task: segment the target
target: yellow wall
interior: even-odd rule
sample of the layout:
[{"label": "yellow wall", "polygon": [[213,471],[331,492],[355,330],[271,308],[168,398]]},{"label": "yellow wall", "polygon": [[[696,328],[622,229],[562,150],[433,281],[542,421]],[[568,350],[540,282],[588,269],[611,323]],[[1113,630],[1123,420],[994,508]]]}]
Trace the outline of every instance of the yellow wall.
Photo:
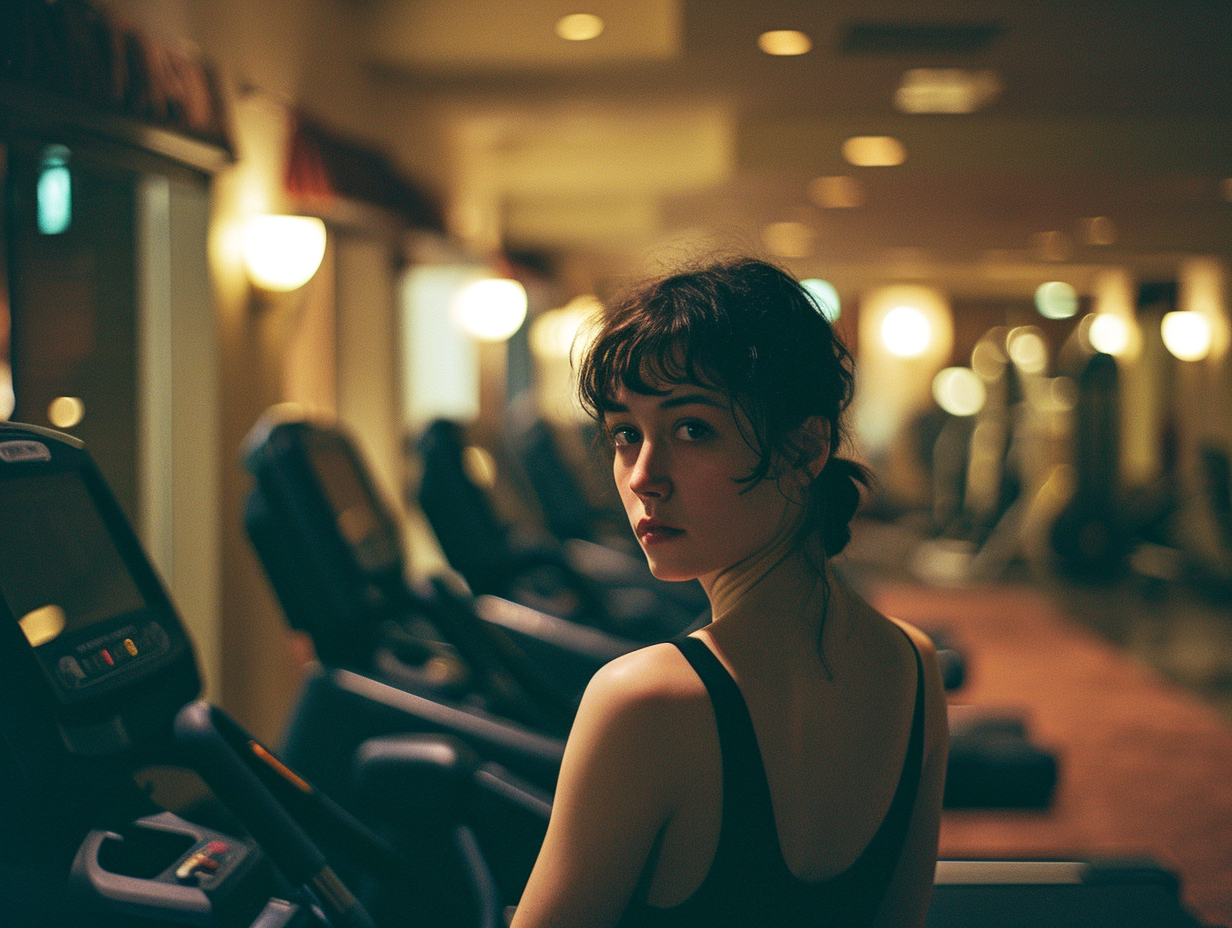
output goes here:
[{"label": "yellow wall", "polygon": [[238,458],[241,441],[264,409],[291,399],[336,412],[339,395],[334,275],[335,254],[332,246],[319,273],[302,291],[273,297],[252,291],[240,263],[239,240],[244,221],[255,214],[288,209],[282,189],[284,147],[292,106],[299,105],[341,132],[372,136],[366,121],[374,110],[372,93],[349,51],[354,46],[344,3],[291,0],[111,0],[104,4],[113,14],[165,42],[188,44],[217,69],[230,109],[237,161],[215,177],[211,193],[210,264],[216,316],[220,421],[218,430],[221,605],[217,619],[222,671],[212,696],[262,739],[279,740],[298,687],[302,652],[298,652],[242,528],[242,510],[249,483]]}]

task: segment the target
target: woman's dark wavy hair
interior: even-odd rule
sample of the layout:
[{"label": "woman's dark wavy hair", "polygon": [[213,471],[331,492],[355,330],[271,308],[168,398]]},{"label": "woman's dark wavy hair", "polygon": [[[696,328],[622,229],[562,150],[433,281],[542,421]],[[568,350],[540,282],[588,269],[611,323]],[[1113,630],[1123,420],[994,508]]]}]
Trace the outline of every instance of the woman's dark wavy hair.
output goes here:
[{"label": "woman's dark wavy hair", "polygon": [[798,466],[809,458],[799,428],[811,415],[829,422],[831,456],[814,483],[807,529],[819,532],[826,555],[838,554],[850,539],[850,523],[860,502],[860,486],[868,487],[870,477],[864,466],[835,454],[847,438],[843,415],[852,398],[854,383],[851,356],[808,291],[782,269],[760,260],[742,259],[711,264],[638,287],[617,302],[600,324],[580,364],[578,390],[583,408],[598,421],[612,409],[619,386],[643,395],[662,395],[672,385],[689,383],[724,392],[751,425],[753,434],[744,436],[760,458],[753,470],[740,480],[750,488],[785,465]]}]

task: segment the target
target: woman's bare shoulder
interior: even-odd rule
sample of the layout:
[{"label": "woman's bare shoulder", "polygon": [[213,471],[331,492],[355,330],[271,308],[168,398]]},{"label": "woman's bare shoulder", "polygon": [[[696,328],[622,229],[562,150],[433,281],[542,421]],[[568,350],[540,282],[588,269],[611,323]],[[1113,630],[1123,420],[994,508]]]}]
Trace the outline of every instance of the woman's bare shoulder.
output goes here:
[{"label": "woman's bare shoulder", "polygon": [[936,648],[932,639],[923,631],[914,625],[896,617],[888,616],[887,619],[906,633],[922,657],[926,662],[930,657],[936,658]]},{"label": "woman's bare shoulder", "polygon": [[615,711],[635,711],[642,709],[688,708],[707,696],[705,688],[677,647],[669,643],[661,643],[642,648],[618,657],[601,668],[590,681],[583,698],[583,705],[600,703]]}]

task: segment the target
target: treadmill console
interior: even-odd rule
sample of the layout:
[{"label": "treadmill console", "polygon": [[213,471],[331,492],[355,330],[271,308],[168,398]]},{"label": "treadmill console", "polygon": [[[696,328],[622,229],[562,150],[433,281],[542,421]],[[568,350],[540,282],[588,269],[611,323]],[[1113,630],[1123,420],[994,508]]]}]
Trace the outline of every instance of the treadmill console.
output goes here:
[{"label": "treadmill console", "polygon": [[176,711],[201,689],[192,648],[172,605],[119,506],[88,454],[76,439],[46,430],[0,421],[0,735],[0,813],[39,820],[39,814],[101,792],[146,746],[165,742]]},{"label": "treadmill console", "polygon": [[377,628],[384,619],[398,618],[404,606],[404,565],[399,527],[370,478],[353,444],[338,429],[303,420],[275,420],[268,416],[256,425],[246,442],[246,466],[256,479],[248,501],[244,523],[291,625],[312,635],[320,658],[330,665],[366,665],[376,645]]}]

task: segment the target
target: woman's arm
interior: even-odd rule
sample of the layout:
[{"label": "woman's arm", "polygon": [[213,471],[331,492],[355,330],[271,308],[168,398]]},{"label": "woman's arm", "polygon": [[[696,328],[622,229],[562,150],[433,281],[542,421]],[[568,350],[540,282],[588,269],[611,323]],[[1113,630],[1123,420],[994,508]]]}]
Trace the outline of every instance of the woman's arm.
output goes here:
[{"label": "woman's arm", "polygon": [[933,643],[924,633],[906,623],[895,620],[909,635],[919,651],[924,669],[926,690],[925,749],[923,767],[916,803],[898,865],[875,923],[886,928],[922,928],[931,895],[936,865],[948,748],[948,723],[946,699]]},{"label": "woman's arm", "polygon": [[540,926],[612,926],[619,920],[638,883],[654,843],[670,819],[686,782],[680,756],[682,714],[696,698],[678,672],[683,661],[671,645],[658,645],[623,656],[600,670],[587,687],[567,743],[546,837],[513,921],[513,928]]}]

